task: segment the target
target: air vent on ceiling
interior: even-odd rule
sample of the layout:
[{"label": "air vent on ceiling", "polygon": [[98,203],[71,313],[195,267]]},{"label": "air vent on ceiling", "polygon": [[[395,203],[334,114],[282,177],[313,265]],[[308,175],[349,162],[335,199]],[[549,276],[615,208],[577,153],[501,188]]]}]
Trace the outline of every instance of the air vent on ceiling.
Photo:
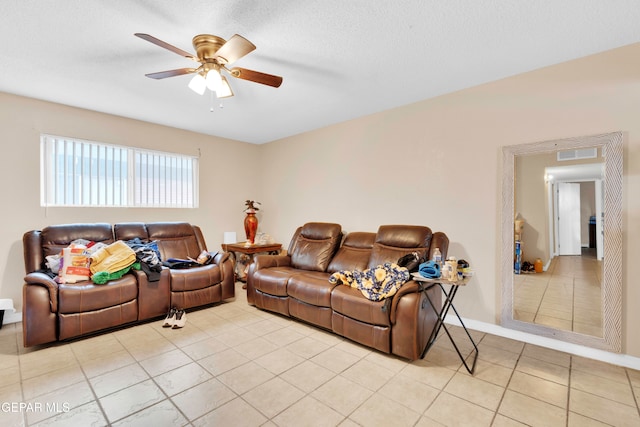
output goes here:
[{"label": "air vent on ceiling", "polygon": [[597,157],[597,147],[592,148],[578,149],[574,150],[558,151],[557,154],[557,160],[560,161],[574,160],[585,159],[591,159]]}]

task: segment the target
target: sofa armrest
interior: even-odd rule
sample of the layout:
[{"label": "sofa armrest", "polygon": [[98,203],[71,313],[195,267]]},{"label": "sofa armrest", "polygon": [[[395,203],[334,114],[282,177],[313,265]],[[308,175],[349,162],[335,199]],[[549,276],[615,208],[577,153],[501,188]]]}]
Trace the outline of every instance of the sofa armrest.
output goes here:
[{"label": "sofa armrest", "polygon": [[390,312],[390,320],[391,324],[396,324],[397,307],[400,300],[404,295],[412,293],[417,293],[422,292],[423,288],[419,283],[413,280],[410,280],[400,287],[396,294],[392,297]]},{"label": "sofa armrest", "polygon": [[291,266],[291,257],[288,255],[255,255],[251,264],[250,264],[246,280],[247,298],[247,302],[251,305],[255,305],[255,297],[256,293],[253,281],[255,272],[262,269],[287,266]]},{"label": "sofa armrest", "polygon": [[55,281],[45,274],[37,272],[33,272],[26,275],[24,279],[26,285],[32,285],[41,286],[47,289],[49,294],[50,304],[51,308],[51,312],[55,313],[58,309],[57,305],[58,303],[58,285]]},{"label": "sofa armrest", "polygon": [[253,271],[255,271],[266,268],[289,266],[291,265],[291,257],[288,255],[256,255],[253,260]]},{"label": "sofa armrest", "polygon": [[228,259],[229,259],[230,255],[228,252],[218,252],[216,256],[214,257],[213,262],[214,264],[221,265]]}]

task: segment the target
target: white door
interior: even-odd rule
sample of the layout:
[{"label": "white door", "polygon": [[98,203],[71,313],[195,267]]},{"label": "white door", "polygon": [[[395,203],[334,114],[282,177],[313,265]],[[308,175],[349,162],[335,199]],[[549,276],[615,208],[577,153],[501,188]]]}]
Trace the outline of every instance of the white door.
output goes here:
[{"label": "white door", "polygon": [[580,184],[576,183],[568,183],[560,182],[558,185],[558,222],[559,244],[559,255],[581,255],[581,236],[580,213]]}]

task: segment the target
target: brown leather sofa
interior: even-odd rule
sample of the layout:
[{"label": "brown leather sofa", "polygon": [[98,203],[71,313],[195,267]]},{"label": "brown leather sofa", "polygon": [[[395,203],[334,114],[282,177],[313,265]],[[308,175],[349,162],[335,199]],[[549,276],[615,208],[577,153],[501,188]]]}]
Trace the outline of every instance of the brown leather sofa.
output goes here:
[{"label": "brown leather sofa", "polygon": [[24,256],[26,275],[23,290],[23,339],[25,347],[76,337],[122,325],[164,316],[171,306],[183,309],[219,302],[235,296],[233,265],[227,253],[218,253],[211,264],[183,270],[173,270],[163,267],[158,281],[149,281],[145,272],[133,270],[119,279],[100,285],[87,281],[70,284],[59,284],[42,271],[45,267],[45,257],[57,254],[74,240],[82,239],[109,244],[117,240],[130,240],[137,237],[144,242],[157,241],[161,259],[196,257],[207,248],[200,227],[186,223],[162,222],[158,223],[120,223],[112,225],[105,223],[55,225],[25,233],[23,237]]},{"label": "brown leather sofa", "polygon": [[437,319],[436,314],[426,299],[427,292],[436,308],[441,305],[441,292],[436,286],[425,291],[420,284],[412,280],[405,283],[393,297],[378,302],[368,299],[357,289],[348,286],[331,284],[328,279],[332,273],[343,270],[363,270],[388,262],[395,262],[405,254],[416,252],[428,258],[437,247],[446,258],[449,241],[444,233],[431,231],[428,227],[405,225],[381,225],[377,232],[352,232],[343,237],[340,224],[322,223],[307,223],[296,231],[291,241],[286,255],[258,255],[250,267],[247,279],[247,297],[249,303],[259,308],[295,318],[331,331],[341,336],[383,352],[414,360],[421,357]]}]

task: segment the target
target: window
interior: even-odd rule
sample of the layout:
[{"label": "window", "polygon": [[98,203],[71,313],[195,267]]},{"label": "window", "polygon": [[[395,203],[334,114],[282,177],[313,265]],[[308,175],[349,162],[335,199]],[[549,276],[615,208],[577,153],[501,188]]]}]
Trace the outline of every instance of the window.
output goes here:
[{"label": "window", "polygon": [[100,143],[47,135],[41,135],[41,206],[148,207],[161,207],[194,208],[198,206],[198,157]]}]

